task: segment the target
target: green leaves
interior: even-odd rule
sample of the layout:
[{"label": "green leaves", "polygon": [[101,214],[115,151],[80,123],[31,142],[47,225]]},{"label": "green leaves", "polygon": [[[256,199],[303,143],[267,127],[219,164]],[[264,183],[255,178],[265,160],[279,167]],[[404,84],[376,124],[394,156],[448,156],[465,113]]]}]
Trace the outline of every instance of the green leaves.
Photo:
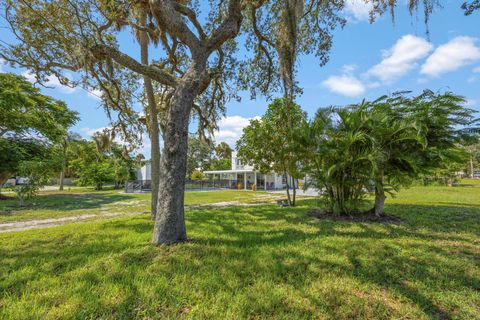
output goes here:
[{"label": "green leaves", "polygon": [[465,99],[450,92],[441,94],[426,90],[417,96],[409,97],[407,92],[381,97],[371,102],[366,101],[343,108],[319,110],[308,128],[306,133],[302,133],[304,143],[304,167],[317,189],[324,191],[324,197],[331,211],[337,213],[350,213],[359,210],[366,194],[374,187],[377,191],[375,195],[383,198],[385,192],[392,194],[422,175],[458,170],[458,164],[467,162],[466,152],[457,145],[468,135],[470,141],[478,138],[470,126],[475,124],[472,110],[464,107]]},{"label": "green leaves", "polygon": [[12,74],[0,74],[0,137],[7,135],[5,134],[20,136],[36,135],[54,142],[58,142],[64,135],[70,127],[78,121],[78,116],[76,112],[69,110],[65,103],[41,94],[38,89],[33,87],[26,79],[20,76]]}]

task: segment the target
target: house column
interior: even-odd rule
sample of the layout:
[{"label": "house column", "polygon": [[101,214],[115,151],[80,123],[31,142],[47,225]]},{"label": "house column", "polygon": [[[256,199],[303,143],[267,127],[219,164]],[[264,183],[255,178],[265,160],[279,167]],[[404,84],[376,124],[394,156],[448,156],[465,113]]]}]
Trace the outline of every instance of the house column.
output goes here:
[{"label": "house column", "polygon": [[258,172],[254,171],[254,177],[255,191],[258,186],[257,181],[257,173]]},{"label": "house column", "polygon": [[278,174],[274,173],[274,183],[273,188],[276,189],[277,189],[277,175]]},{"label": "house column", "polygon": [[244,190],[247,190],[247,174],[248,173],[244,172]]},{"label": "house column", "polygon": [[267,188],[267,174],[264,174],[264,189],[266,192]]}]

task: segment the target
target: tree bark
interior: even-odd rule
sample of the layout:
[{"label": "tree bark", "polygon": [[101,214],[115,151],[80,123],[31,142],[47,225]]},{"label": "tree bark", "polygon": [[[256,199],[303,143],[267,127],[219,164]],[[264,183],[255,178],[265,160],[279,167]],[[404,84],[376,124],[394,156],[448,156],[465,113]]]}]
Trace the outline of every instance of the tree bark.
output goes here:
[{"label": "tree bark", "polygon": [[384,187],[384,176],[383,172],[381,172],[375,187],[375,197],[374,212],[377,217],[379,217],[385,214],[384,209],[385,199],[386,199]]},{"label": "tree bark", "polygon": [[473,180],[474,177],[474,167],[473,162],[473,158],[471,155],[470,160],[470,175]]},{"label": "tree bark", "polygon": [[386,199],[383,187],[378,188],[377,186],[375,189],[375,203],[374,212],[377,217],[379,217],[385,214],[384,209],[385,199]]},{"label": "tree bark", "polygon": [[296,189],[295,180],[292,176],[292,189],[293,187],[292,192],[292,206],[295,206],[296,204]]},{"label": "tree bark", "polygon": [[62,191],[64,190],[64,182],[65,172],[67,164],[67,149],[68,137],[66,137],[63,142],[63,146],[62,144],[63,150],[62,168],[61,170],[59,180],[59,190]]},{"label": "tree bark", "polygon": [[[158,113],[151,79],[145,75],[144,78],[144,87],[147,99],[149,115],[149,123],[150,131],[149,129],[151,144],[151,183],[152,187],[151,208],[151,216],[154,221],[157,211],[159,184],[160,162],[160,150]],[[146,31],[140,31],[141,62],[142,64],[147,65],[149,64],[148,47],[149,40]],[[141,25],[146,27],[146,16],[145,11],[142,11],[141,16]]]},{"label": "tree bark", "polygon": [[59,190],[62,191],[64,190],[64,178],[65,172],[64,174],[64,169],[63,167],[61,173],[60,171],[59,184]]},{"label": "tree bark", "polygon": [[[181,81],[176,89],[166,116],[166,123],[164,135],[164,147],[161,159],[161,163],[157,211],[152,242],[157,245],[162,244],[170,244],[185,241],[187,238],[184,215],[184,195],[186,175],[188,139],[188,129],[190,114],[194,100],[198,93],[200,75],[202,72],[188,70],[185,78]],[[196,67],[195,62],[191,69]]]},{"label": "tree bark", "polygon": [[284,172],[286,179],[286,189],[288,205],[291,206],[292,204],[292,203],[289,190],[289,184],[288,180],[289,178],[287,173],[285,172]]}]

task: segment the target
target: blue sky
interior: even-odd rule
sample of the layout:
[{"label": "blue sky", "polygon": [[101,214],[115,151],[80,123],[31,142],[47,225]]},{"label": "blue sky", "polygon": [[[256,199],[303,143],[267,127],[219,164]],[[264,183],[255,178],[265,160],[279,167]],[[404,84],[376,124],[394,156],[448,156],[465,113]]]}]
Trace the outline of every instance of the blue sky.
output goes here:
[{"label": "blue sky", "polygon": [[[412,17],[404,6],[398,6],[394,25],[388,15],[371,24],[368,23],[368,7],[360,0],[351,0],[345,11],[349,22],[346,27],[335,32],[334,41],[328,64],[321,68],[314,56],[304,56],[299,58],[297,79],[304,92],[297,101],[311,117],[320,106],[341,105],[357,102],[364,98],[373,99],[381,95],[401,90],[411,90],[417,93],[426,88],[436,91],[449,90],[466,97],[470,107],[480,110],[480,11],[465,17],[460,7],[461,1],[443,1],[443,8],[437,10],[431,15],[429,25],[430,37],[427,38],[422,12]],[[81,121],[72,129],[88,138],[95,130],[108,126],[108,121],[97,97],[98,92],[89,92],[81,88],[62,88],[54,78],[50,83],[55,89],[41,89],[44,93],[65,101],[73,109],[80,113]],[[220,130],[216,135],[217,142],[225,141],[233,145],[250,118],[261,115],[265,112],[268,102],[263,99],[250,100],[248,93],[243,92],[241,102],[231,102],[227,104],[227,118],[220,120]],[[138,49],[129,35],[124,33],[121,38],[121,49],[138,58]],[[8,42],[12,40],[10,35],[1,28],[1,40]],[[14,70],[7,66],[0,66],[1,70],[23,74],[26,70]],[[149,143],[146,139],[141,152],[149,157]]]}]

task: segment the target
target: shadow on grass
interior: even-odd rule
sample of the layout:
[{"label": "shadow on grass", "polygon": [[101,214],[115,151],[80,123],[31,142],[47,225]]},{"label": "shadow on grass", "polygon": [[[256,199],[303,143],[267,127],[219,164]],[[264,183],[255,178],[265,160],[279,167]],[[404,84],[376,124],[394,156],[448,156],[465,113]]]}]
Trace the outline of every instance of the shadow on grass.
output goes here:
[{"label": "shadow on grass", "polygon": [[[0,204],[4,206],[3,210],[12,213],[23,210],[30,209],[46,209],[60,211],[68,211],[86,209],[92,209],[99,208],[106,205],[121,201],[127,201],[135,198],[136,197],[126,194],[119,194],[97,193],[93,192],[91,193],[76,193],[54,194],[42,194],[34,198],[23,207],[19,207],[16,200],[5,201]],[[0,207],[0,212],[2,211]]]},{"label": "shadow on grass", "polygon": [[[346,314],[338,311],[348,306],[355,292],[362,289],[347,287],[342,292],[332,287],[314,294],[312,284],[323,281],[327,275],[335,279],[353,279],[361,286],[387,290],[390,298],[396,303],[413,305],[429,317],[447,319],[454,317],[453,311],[433,298],[438,291],[480,290],[480,280],[469,268],[478,264],[478,253],[465,237],[457,235],[456,231],[477,235],[480,209],[448,206],[435,207],[394,204],[387,207],[387,211],[408,222],[405,226],[392,225],[323,221],[308,217],[306,206],[297,208],[281,208],[270,206],[188,210],[187,217],[189,235],[193,240],[184,244],[167,247],[155,247],[148,245],[153,224],[147,216],[125,219],[118,219],[77,229],[72,226],[51,235],[39,233],[34,238],[20,237],[14,245],[0,247],[0,291],[14,300],[23,295],[33,298],[43,279],[49,279],[48,285],[57,285],[61,291],[65,281],[78,283],[65,289],[68,296],[74,296],[85,307],[74,316],[99,318],[113,314],[119,317],[138,317],[138,310],[144,308],[145,316],[156,313],[157,304],[166,305],[173,318],[186,307],[177,301],[195,305],[206,304],[198,296],[208,297],[213,292],[226,291],[232,298],[236,295],[254,296],[264,291],[252,291],[261,283],[272,291],[278,286],[289,286],[299,298],[305,299],[315,306],[322,306],[323,313],[333,318],[361,317],[368,307],[378,311],[377,317],[394,317],[399,315],[394,307],[377,297],[357,297],[359,305],[352,305]],[[257,315],[266,317],[281,313],[295,312],[297,317],[315,316],[310,308],[301,305],[289,306],[273,300],[275,310],[259,307],[261,299],[246,299],[238,317]],[[125,298],[112,306],[101,299],[103,292],[110,286],[120,286],[125,292]],[[42,302],[48,307],[56,307],[59,302],[53,298]],[[453,247],[446,246],[445,241],[459,242]],[[52,284],[52,279],[60,279],[59,284]],[[229,308],[226,302],[217,308]],[[160,279],[167,279],[165,283],[159,283]]]}]

